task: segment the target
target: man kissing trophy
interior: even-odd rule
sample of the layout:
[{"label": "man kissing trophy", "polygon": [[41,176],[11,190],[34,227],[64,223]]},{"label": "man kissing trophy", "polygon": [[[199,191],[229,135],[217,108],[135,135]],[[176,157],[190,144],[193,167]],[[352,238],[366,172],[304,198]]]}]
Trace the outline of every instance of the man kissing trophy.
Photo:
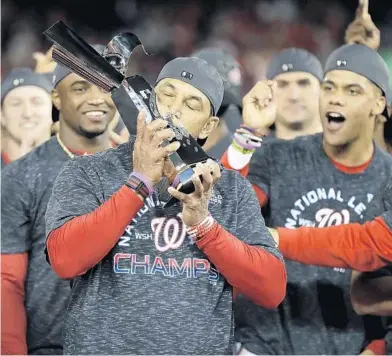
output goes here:
[{"label": "man kissing trophy", "polygon": [[[119,33],[109,42],[101,55],[62,21],[59,21],[44,32],[45,36],[53,43],[53,59],[59,64],[66,67],[97,86],[110,93],[117,108],[126,125],[134,111],[134,105],[140,111],[145,110],[147,123],[160,117],[156,105],[156,99],[154,90],[142,76],[136,75],[126,77],[128,63],[133,52],[141,44],[145,54],[150,55],[145,49],[138,37],[130,32]],[[175,135],[174,140],[179,141],[181,145],[177,152],[172,153],[169,157],[175,168],[177,173],[176,183],[179,190],[184,193],[189,194],[195,190],[192,181],[193,169],[197,163],[204,163],[210,158],[194,138],[179,123],[174,124],[170,116],[164,118],[169,124]],[[167,202],[166,206],[172,205],[176,201],[174,197]],[[167,145],[173,141],[165,140],[162,146]],[[185,76],[189,73],[183,73]]]}]

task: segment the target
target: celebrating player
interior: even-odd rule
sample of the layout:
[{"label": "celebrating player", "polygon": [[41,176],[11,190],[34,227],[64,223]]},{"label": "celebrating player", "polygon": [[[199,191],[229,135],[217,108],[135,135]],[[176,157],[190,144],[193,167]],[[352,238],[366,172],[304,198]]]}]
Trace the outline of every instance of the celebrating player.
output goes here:
[{"label": "celebrating player", "polygon": [[[177,175],[167,156],[178,149],[180,143],[174,142],[164,147],[159,146],[163,140],[173,138],[173,130],[166,128],[167,122],[161,119],[145,124],[143,115],[139,115],[136,140],[104,153],[75,160],[65,167],[57,178],[47,212],[46,220],[48,233],[47,246],[49,259],[53,268],[60,277],[73,280],[71,298],[65,322],[65,353],[133,354],[225,354],[233,352],[233,289],[248,296],[257,304],[267,308],[274,308],[284,299],[286,282],[284,265],[259,211],[256,197],[249,184],[238,173],[224,170],[221,175],[218,165],[211,161],[196,167],[193,179],[196,189],[194,193],[187,195],[170,186]],[[175,58],[160,71],[156,87],[158,109],[162,117],[171,112],[174,123],[183,125],[194,138],[205,139],[218,123],[217,113],[223,97],[223,82],[215,67],[198,58]],[[170,208],[161,208],[171,195],[181,200]]]},{"label": "celebrating player", "polygon": [[[319,227],[356,222],[362,223],[381,215],[385,210],[383,192],[392,179],[392,165],[391,157],[374,146],[372,138],[376,117],[385,111],[385,94],[387,90],[389,73],[386,64],[376,52],[362,45],[346,45],[333,52],[327,61],[320,99],[320,111],[324,133],[300,138],[290,141],[275,140],[263,142],[252,158],[248,177],[258,193],[260,204],[269,206],[269,213],[266,218],[268,225],[294,228],[302,226],[315,226]],[[288,296],[279,308],[279,313],[254,307],[246,302],[238,308],[239,316],[239,337],[245,349],[253,353],[356,353],[360,351],[365,339],[365,330],[362,319],[355,314],[351,306],[348,287],[350,275],[349,270],[339,269],[335,270],[318,267],[306,266],[288,260]],[[248,96],[250,108],[258,116],[273,115],[276,108],[275,88],[266,96],[268,85],[260,82]],[[243,310],[252,310],[243,317]],[[309,343],[310,338],[315,342]]]},{"label": "celebrating player", "polygon": [[2,171],[1,222],[1,300],[1,332],[1,354],[62,354],[62,323],[70,292],[69,283],[59,280],[45,260],[43,249],[45,241],[45,213],[55,178],[64,164],[75,156],[87,153],[94,153],[111,147],[110,137],[107,128],[116,111],[109,94],[102,92],[98,87],[91,85],[81,77],[58,65],[54,73],[53,101],[59,111],[60,121],[60,130],[59,134],[38,147],[28,155],[6,166]]}]

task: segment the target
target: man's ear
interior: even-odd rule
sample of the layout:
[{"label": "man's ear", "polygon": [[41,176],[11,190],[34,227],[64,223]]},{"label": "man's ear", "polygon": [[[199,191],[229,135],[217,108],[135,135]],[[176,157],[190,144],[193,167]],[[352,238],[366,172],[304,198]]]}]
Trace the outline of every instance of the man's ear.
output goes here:
[{"label": "man's ear", "polygon": [[57,110],[61,111],[61,99],[60,99],[58,91],[55,89],[53,89],[51,94],[52,100],[53,103]]},{"label": "man's ear", "polygon": [[376,116],[379,115],[381,115],[383,113],[386,106],[386,100],[384,96],[379,96],[381,97],[378,97],[374,105],[372,110],[372,114]]},{"label": "man's ear", "polygon": [[198,139],[206,139],[213,130],[218,126],[220,118],[219,120],[219,118],[215,116],[211,116],[206,123],[203,128],[199,135]]}]

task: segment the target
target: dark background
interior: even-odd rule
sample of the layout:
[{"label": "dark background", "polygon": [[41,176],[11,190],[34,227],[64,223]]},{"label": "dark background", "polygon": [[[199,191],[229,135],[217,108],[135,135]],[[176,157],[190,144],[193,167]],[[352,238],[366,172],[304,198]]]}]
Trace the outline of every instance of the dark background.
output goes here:
[{"label": "dark background", "polygon": [[[176,56],[187,55],[201,46],[214,46],[226,48],[237,57],[244,69],[245,89],[263,77],[267,61],[277,51],[290,45],[305,48],[313,52],[323,61],[332,50],[343,43],[345,27],[354,19],[357,0],[295,0],[223,1],[196,0],[192,1],[112,0],[42,0],[38,1],[26,0],[2,0],[2,59],[1,72],[3,76],[12,68],[22,66],[34,67],[33,51],[46,51],[50,44],[44,39],[42,32],[56,21],[62,19],[90,43],[107,43],[116,32],[126,30],[134,32],[140,37],[149,51],[156,54],[152,57],[147,58],[136,52],[133,62],[133,70],[146,76],[152,81],[166,61]],[[370,0],[369,12],[382,34],[381,54],[392,63],[392,0]]]}]

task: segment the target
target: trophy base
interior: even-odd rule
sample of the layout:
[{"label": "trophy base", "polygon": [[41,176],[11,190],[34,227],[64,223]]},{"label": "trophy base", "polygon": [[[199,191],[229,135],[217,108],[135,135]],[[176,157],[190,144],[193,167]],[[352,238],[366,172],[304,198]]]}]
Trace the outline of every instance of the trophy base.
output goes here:
[{"label": "trophy base", "polygon": [[[189,166],[187,166],[178,174],[179,182],[176,188],[177,189],[181,192],[186,194],[190,194],[194,192],[196,190],[192,181],[192,177],[194,173],[193,169]],[[174,197],[171,197],[166,203],[163,208],[169,207],[176,203],[178,199]]]},{"label": "trophy base", "polygon": [[[189,165],[185,167],[181,170],[177,176],[179,180],[179,182],[176,188],[178,190],[183,193],[187,194],[191,194],[196,190],[192,181],[192,177],[194,173],[194,172],[193,168],[197,165],[193,164],[195,165]],[[177,198],[171,197],[168,202],[165,203],[163,207],[169,207],[174,204],[179,200]],[[224,170],[222,165],[219,161],[215,161],[219,164],[220,171]],[[203,184],[203,178],[204,177],[200,176],[200,179]]]}]

